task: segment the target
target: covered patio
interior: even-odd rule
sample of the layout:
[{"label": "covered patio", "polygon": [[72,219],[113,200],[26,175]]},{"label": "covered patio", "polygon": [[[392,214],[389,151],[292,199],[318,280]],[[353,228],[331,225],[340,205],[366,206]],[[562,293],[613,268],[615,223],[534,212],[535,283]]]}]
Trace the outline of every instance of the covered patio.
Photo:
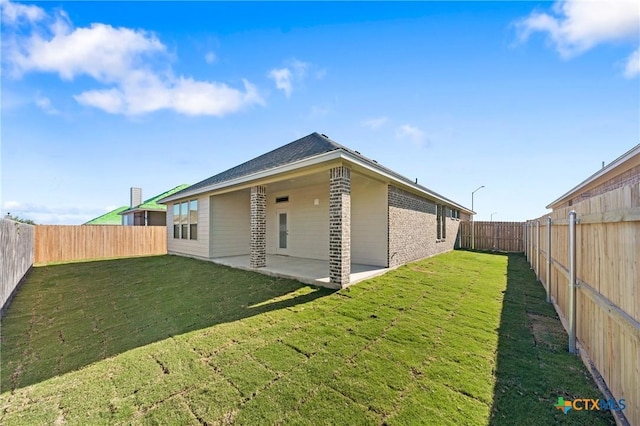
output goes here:
[{"label": "covered patio", "polygon": [[[256,268],[250,267],[250,256],[248,255],[229,256],[209,259],[215,263],[249,271],[257,272],[277,277],[293,279],[309,284],[332,288],[341,288],[330,283],[329,274],[329,261],[272,254],[267,254],[266,267]],[[350,280],[349,285],[369,278],[383,274],[391,269],[383,267],[351,263]]]}]

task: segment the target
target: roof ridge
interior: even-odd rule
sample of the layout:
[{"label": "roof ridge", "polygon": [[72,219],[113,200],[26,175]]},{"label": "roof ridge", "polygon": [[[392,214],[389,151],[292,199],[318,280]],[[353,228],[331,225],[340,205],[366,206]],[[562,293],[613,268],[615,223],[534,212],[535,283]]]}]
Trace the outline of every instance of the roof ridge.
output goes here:
[{"label": "roof ridge", "polygon": [[110,216],[114,219],[118,218],[118,221],[122,221],[121,220],[119,216],[119,213],[124,211],[128,209],[129,207],[125,205],[114,209],[103,214],[88,221],[84,223],[84,225],[88,225],[93,224],[90,222],[95,222],[108,217]]},{"label": "roof ridge", "polygon": [[138,204],[139,205],[150,203],[165,197],[186,188],[190,186],[189,184],[182,184],[155,196],[143,201],[142,203]]}]

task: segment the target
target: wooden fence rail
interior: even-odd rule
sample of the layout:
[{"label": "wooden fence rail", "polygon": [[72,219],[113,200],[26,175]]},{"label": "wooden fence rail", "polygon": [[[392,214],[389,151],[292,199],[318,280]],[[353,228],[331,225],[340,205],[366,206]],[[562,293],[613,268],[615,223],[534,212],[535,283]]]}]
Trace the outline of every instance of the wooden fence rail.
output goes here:
[{"label": "wooden fence rail", "polygon": [[627,408],[622,412],[632,426],[640,424],[640,186],[636,184],[616,189],[551,213],[551,238],[549,251],[547,216],[526,222],[526,255],[538,279],[548,291],[564,326],[568,329],[569,301],[569,226],[567,218],[571,209],[577,212],[576,239],[576,334],[580,353],[588,366],[590,361],[603,378],[615,399],[625,399]]},{"label": "wooden fence rail", "polygon": [[35,227],[35,257],[34,261],[35,265],[57,262],[63,262],[83,260],[138,256],[161,255],[167,253],[167,232],[165,226],[118,226],[96,225],[70,226],[62,225],[40,225]]},{"label": "wooden fence rail", "polygon": [[[485,250],[511,252],[524,252],[524,246],[523,242],[524,230],[523,222],[493,222],[474,221],[474,235],[475,249],[480,250]],[[470,249],[471,247],[471,221],[462,221],[459,228],[460,236],[460,247]]]}]

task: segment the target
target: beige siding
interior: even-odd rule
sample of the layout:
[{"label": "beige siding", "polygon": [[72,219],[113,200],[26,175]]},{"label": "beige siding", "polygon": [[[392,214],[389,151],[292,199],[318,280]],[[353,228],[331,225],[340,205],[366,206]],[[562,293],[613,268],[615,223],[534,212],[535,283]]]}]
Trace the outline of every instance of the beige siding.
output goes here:
[{"label": "beige siding", "polygon": [[387,185],[361,176],[354,175],[352,181],[351,204],[351,262],[356,263],[379,266],[387,266],[388,220],[387,195]]},{"label": "beige siding", "polygon": [[[327,183],[275,193],[267,193],[267,254],[276,254],[277,229],[276,224],[276,211],[281,208],[289,210],[289,256],[328,260],[329,225],[328,227],[329,215],[328,201],[329,191],[329,184],[327,180]],[[289,196],[289,203],[275,203],[275,197]],[[314,199],[318,199],[318,205],[314,205]]]},{"label": "beige siding", "polygon": [[210,238],[211,244],[210,257],[219,257],[248,254],[250,243],[250,193],[246,190],[229,193],[211,197],[210,209],[211,215],[211,225]]},{"label": "beige siding", "polygon": [[[171,254],[182,254],[203,257],[209,257],[209,210],[210,212],[209,196],[201,196],[197,198],[198,202],[198,240],[173,239],[173,203],[167,204],[167,213],[166,217],[167,225],[167,251]],[[178,203],[186,200],[175,201]]]}]

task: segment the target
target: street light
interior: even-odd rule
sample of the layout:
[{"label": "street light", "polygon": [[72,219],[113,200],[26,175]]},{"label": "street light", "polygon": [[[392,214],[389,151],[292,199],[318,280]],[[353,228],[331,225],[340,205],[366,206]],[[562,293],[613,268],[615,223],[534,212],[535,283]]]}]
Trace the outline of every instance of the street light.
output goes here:
[{"label": "street light", "polygon": [[472,192],[472,203],[471,208],[472,206],[471,225],[471,249],[473,250],[475,249],[474,238],[474,214],[475,216],[474,207],[474,193],[483,188],[484,188],[484,184]]},{"label": "street light", "polygon": [[491,212],[490,219],[491,223],[492,221],[493,214],[494,215],[498,213],[499,212],[493,212],[492,214]]}]

